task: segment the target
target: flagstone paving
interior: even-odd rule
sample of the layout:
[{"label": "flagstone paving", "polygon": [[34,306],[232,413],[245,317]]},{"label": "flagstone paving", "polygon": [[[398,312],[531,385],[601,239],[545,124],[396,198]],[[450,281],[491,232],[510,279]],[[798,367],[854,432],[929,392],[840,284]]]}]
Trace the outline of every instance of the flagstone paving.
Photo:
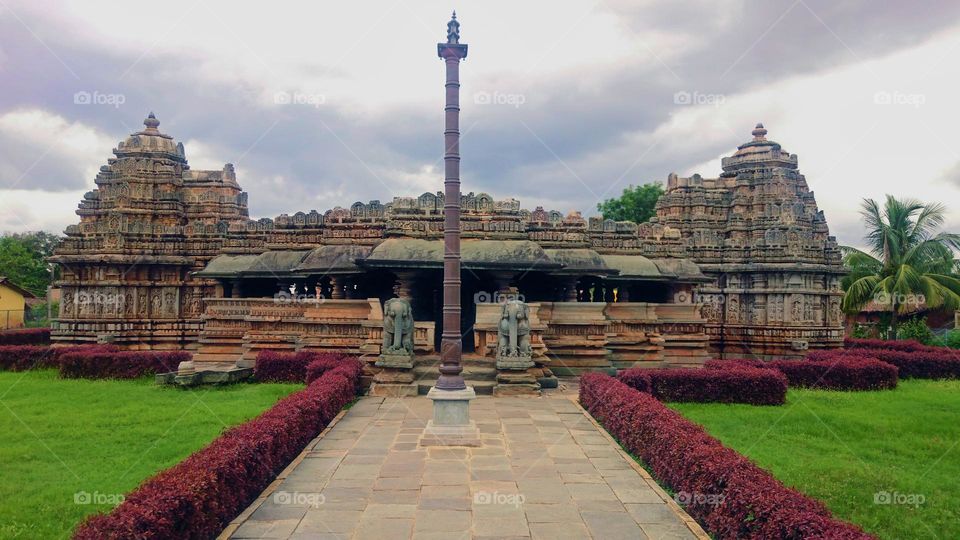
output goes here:
[{"label": "flagstone paving", "polygon": [[221,536],[225,538],[438,539],[507,538],[687,539],[708,537],[568,396],[538,398],[478,398],[471,403],[471,414],[482,433],[482,448],[422,448],[416,443],[432,411],[432,402],[424,397],[395,399],[363,397],[331,429],[309,447]]}]

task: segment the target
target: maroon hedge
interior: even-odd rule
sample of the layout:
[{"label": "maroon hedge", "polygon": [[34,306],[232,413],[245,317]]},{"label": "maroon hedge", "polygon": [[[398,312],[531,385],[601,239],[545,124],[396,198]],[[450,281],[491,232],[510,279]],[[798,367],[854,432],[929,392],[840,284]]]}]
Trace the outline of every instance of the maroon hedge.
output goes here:
[{"label": "maroon hedge", "polygon": [[342,366],[347,366],[352,372],[355,371],[355,375],[358,381],[361,374],[362,366],[360,362],[354,357],[338,353],[316,353],[312,361],[307,365],[305,378],[305,382],[309,384],[320,377],[329,370]]},{"label": "maroon hedge", "polygon": [[635,389],[652,394],[657,399],[668,402],[697,402],[744,403],[756,405],[781,405],[785,402],[788,383],[786,377],[775,370],[746,367],[738,367],[734,369],[654,369],[636,368],[623,371],[617,376],[621,381]]},{"label": "maroon hedge", "polygon": [[746,367],[780,371],[786,376],[790,387],[810,388],[847,391],[891,389],[897,387],[898,377],[896,366],[871,358],[860,355],[838,355],[828,362],[809,360],[784,360],[764,361],[752,359],[709,360],[704,364],[708,371],[734,371]]},{"label": "maroon hedge", "polygon": [[106,352],[119,350],[114,345],[95,345],[56,347],[28,345],[10,345],[8,346],[0,346],[0,371],[23,371],[33,369],[43,369],[58,368],[60,364],[60,358],[65,354],[77,352]]},{"label": "maroon hedge", "polygon": [[960,351],[947,348],[933,347],[926,347],[925,350],[917,350],[909,351],[893,349],[886,349],[856,348],[841,350],[814,351],[808,354],[807,358],[814,361],[831,362],[837,358],[851,355],[872,357],[897,367],[899,371],[899,377],[905,379],[911,378],[926,379],[951,379],[960,378]]},{"label": "maroon hedge", "polygon": [[192,357],[191,353],[183,351],[98,351],[72,352],[61,356],[59,362],[60,376],[64,378],[108,379],[133,379],[148,375],[176,371],[180,362],[189,361]]},{"label": "maroon hedge", "polygon": [[605,374],[589,373],[582,376],[580,382],[580,402],[622,445],[646,464],[655,478],[675,492],[693,494],[685,508],[713,537],[720,539],[861,539],[872,538],[856,526],[834,519],[823,504],[781,484],[771,474],[756,466],[743,456],[708,435],[703,429],[666,407],[652,396],[635,390]]},{"label": "maroon hedge", "polygon": [[303,351],[294,353],[265,350],[258,354],[254,370],[254,378],[261,382],[303,382],[306,377],[307,366],[318,357],[318,353]]},{"label": "maroon hedge", "polygon": [[0,345],[39,345],[48,344],[50,340],[50,328],[25,328],[20,329],[0,331]]},{"label": "maroon hedge", "polygon": [[931,347],[914,340],[891,340],[867,339],[845,338],[844,343],[846,348],[888,349],[908,352],[925,351],[933,349],[940,349],[937,347]]},{"label": "maroon hedge", "polygon": [[357,372],[350,364],[330,370],[303,390],[290,395],[256,418],[226,432],[200,451],[143,483],[109,514],[91,517],[77,528],[73,537],[80,540],[112,538],[163,539],[173,538],[196,539],[214,538],[262,492],[276,476],[355,396]]}]

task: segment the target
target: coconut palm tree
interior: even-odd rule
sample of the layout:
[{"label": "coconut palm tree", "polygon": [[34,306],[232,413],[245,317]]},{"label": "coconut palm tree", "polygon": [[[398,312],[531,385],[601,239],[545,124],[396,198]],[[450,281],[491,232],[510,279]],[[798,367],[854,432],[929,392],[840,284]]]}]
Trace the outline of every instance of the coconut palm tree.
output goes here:
[{"label": "coconut palm tree", "polygon": [[960,250],[960,235],[938,231],[945,221],[945,207],[938,203],[925,204],[912,199],[899,200],[888,195],[882,209],[875,200],[865,199],[861,204],[861,213],[867,226],[866,243],[869,253],[850,247],[842,247],[845,262],[851,273],[844,279],[845,291],[842,308],[848,312],[856,312],[872,301],[889,307],[891,318],[891,331],[896,335],[897,317],[912,305],[924,304],[930,308],[957,309],[960,305],[960,276],[957,272],[958,264],[954,257],[954,250]]}]

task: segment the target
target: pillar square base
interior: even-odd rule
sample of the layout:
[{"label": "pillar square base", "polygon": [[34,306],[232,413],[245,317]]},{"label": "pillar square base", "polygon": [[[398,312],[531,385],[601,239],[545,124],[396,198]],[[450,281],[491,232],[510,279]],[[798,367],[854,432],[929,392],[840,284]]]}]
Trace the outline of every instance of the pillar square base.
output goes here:
[{"label": "pillar square base", "polygon": [[458,425],[454,426],[444,425],[436,425],[433,420],[429,420],[419,441],[420,446],[456,446],[481,447],[481,438],[479,430],[474,422],[470,421],[465,425]]},{"label": "pillar square base", "polygon": [[433,419],[429,421],[420,440],[420,444],[424,446],[481,446],[481,441],[479,430],[470,418],[469,411],[469,402],[477,396],[472,386],[462,390],[449,391],[439,390],[435,387],[428,392],[427,397],[433,400]]}]

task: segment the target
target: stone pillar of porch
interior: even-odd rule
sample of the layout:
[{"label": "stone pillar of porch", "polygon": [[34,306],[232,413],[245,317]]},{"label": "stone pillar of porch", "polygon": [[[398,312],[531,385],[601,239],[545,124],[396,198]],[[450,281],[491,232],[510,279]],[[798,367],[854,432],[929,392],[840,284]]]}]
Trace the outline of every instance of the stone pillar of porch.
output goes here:
[{"label": "stone pillar of porch", "polygon": [[494,297],[495,301],[502,302],[512,299],[518,299],[519,291],[514,281],[515,275],[513,272],[493,272],[492,275],[495,286]]},{"label": "stone pillar of porch", "polygon": [[242,298],[242,283],[240,279],[234,279],[231,283],[231,291],[230,298]]},{"label": "stone pillar of porch", "polygon": [[344,289],[345,282],[343,277],[334,275],[330,277],[331,295],[331,299],[337,300],[341,300],[345,298]]},{"label": "stone pillar of porch", "polygon": [[564,282],[562,294],[562,300],[566,302],[578,302],[578,279],[575,277],[569,277]]},{"label": "stone pillar of porch", "polygon": [[395,272],[396,278],[393,289],[394,295],[399,298],[406,299],[412,303],[413,299],[413,285],[416,272],[406,271]]}]

